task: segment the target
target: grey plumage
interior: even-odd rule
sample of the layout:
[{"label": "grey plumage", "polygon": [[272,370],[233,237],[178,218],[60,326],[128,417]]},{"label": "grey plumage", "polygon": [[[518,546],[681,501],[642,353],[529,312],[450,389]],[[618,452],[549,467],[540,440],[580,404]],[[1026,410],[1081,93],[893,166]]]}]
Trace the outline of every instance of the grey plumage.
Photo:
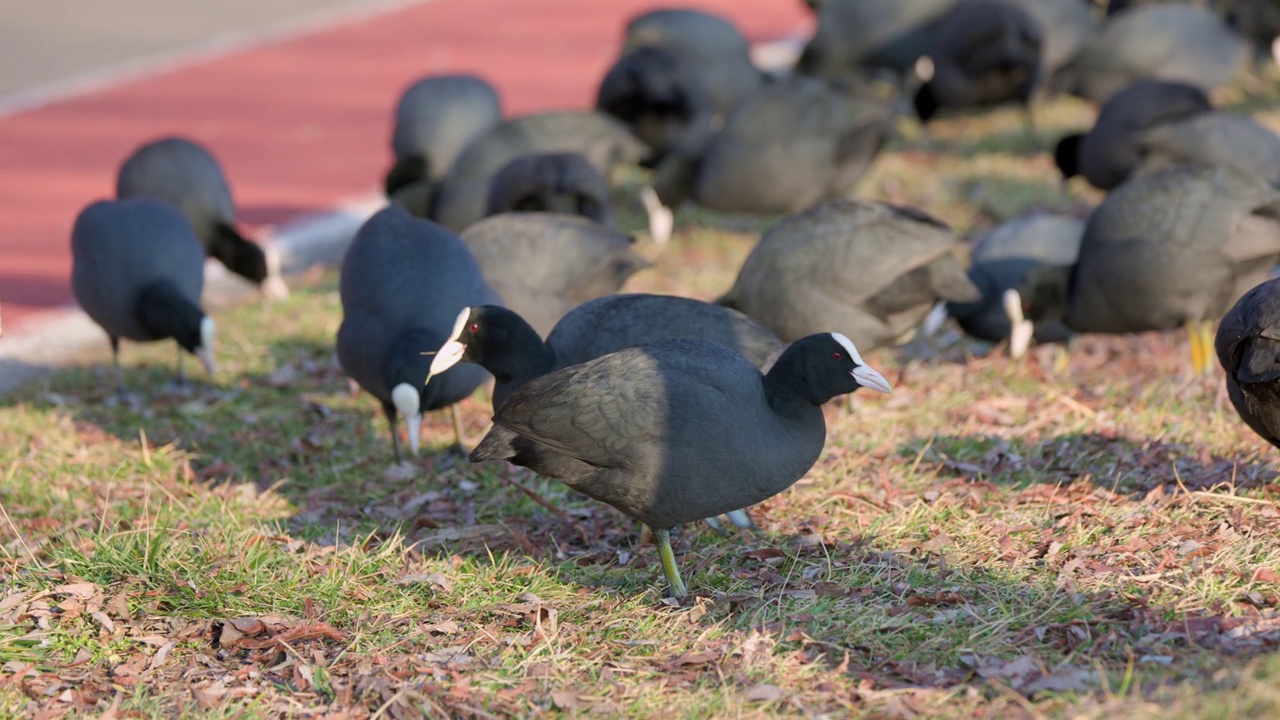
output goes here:
[{"label": "grey plumage", "polygon": [[1178,3],[1162,3],[1129,9],[1110,18],[1095,37],[1084,44],[1071,62],[1064,66],[1058,74],[1058,89],[1099,102],[1138,80],[1150,78],[1179,81],[1207,90],[1226,84],[1245,66],[1249,55],[1247,43],[1210,10]]},{"label": "grey plumage", "polygon": [[1265,279],[1280,257],[1280,193],[1261,181],[1224,168],[1204,166],[1179,166],[1134,178],[1112,191],[1089,220],[1069,286],[1065,322],[1079,332],[1123,333],[1176,328],[1188,322],[1215,319],[1248,290]]},{"label": "grey plumage", "polygon": [[646,154],[647,148],[616,119],[597,112],[566,112],[534,114],[503,122],[472,142],[455,161],[434,202],[433,215],[444,226],[459,232],[483,217],[489,190],[494,174],[514,158],[528,153],[549,152],[576,152],[582,154],[606,179],[616,165],[636,162]]},{"label": "grey plumage", "polygon": [[384,182],[385,191],[390,194],[413,182],[426,180],[435,183],[443,180],[456,158],[471,141],[498,124],[501,119],[501,101],[495,89],[486,81],[472,74],[429,76],[416,81],[403,92],[397,105],[391,143],[396,162]]},{"label": "grey plumage", "polygon": [[901,75],[910,71],[918,59],[929,51],[932,26],[957,0],[827,0],[819,6],[815,33],[807,44],[797,64],[797,71],[803,74],[836,77],[860,72],[865,68],[884,68]]},{"label": "grey plumage", "polygon": [[917,91],[915,102],[917,113],[922,121],[928,121],[937,110],[983,107],[1011,101],[1027,104],[1041,77],[1043,33],[1037,21],[1018,5],[998,0],[963,0],[950,8],[935,24],[930,50],[935,74]]},{"label": "grey plumage", "polygon": [[[981,299],[973,303],[948,303],[948,312],[969,335],[990,342],[998,342],[1010,338],[1011,324],[1003,305],[1004,292],[1019,288],[1030,270],[1043,266],[1072,266],[1076,261],[1085,225],[1085,220],[1073,216],[1041,212],[1033,212],[1009,220],[991,229],[976,242],[970,254],[969,277],[982,293]],[[1071,333],[1059,320],[1041,324],[1035,328],[1035,338],[1042,343],[1065,340]]]},{"label": "grey plumage", "polygon": [[548,212],[581,216],[606,225],[612,225],[613,218],[607,183],[598,170],[579,153],[531,153],[517,157],[502,167],[493,177],[487,199],[486,216],[507,212]]},{"label": "grey plumage", "polygon": [[549,213],[504,213],[489,217],[469,227],[461,236],[488,281],[504,300],[504,304],[522,316],[542,335],[548,334],[564,314],[581,303],[617,291],[633,273],[651,264],[634,251],[631,237],[584,217]]},{"label": "grey plumage", "polygon": [[206,148],[188,139],[177,137],[167,137],[146,143],[135,150],[121,165],[116,178],[116,195],[121,199],[143,197],[160,200],[178,209],[189,222],[207,255],[216,258],[231,271],[262,287],[265,293],[278,297],[287,295],[287,290],[263,248],[243,237],[236,227],[236,209],[228,183],[218,162]]},{"label": "grey plumage", "polygon": [[939,299],[972,303],[981,297],[955,253],[963,247],[953,232],[944,224],[919,211],[881,203],[832,199],[788,218],[766,233],[745,262],[733,287],[719,302],[760,320],[787,342],[812,333],[817,328],[837,328],[864,349],[889,344],[920,322]]},{"label": "grey plumage", "polygon": [[624,52],[642,47],[671,48],[687,55],[698,68],[716,113],[725,113],[737,104],[740,99],[756,89],[762,82],[762,75],[752,62],[748,42],[738,29],[727,18],[699,10],[679,8],[663,8],[639,14],[628,23],[624,41]]},{"label": "grey plumage", "polygon": [[[716,210],[762,213],[798,212],[823,200],[848,195],[893,133],[891,108],[885,100],[857,82],[796,77],[763,87],[742,102],[731,114],[699,163],[684,172],[660,171],[655,187],[667,204],[678,202],[690,189],[697,203]],[[682,188],[682,178],[693,183]]]}]

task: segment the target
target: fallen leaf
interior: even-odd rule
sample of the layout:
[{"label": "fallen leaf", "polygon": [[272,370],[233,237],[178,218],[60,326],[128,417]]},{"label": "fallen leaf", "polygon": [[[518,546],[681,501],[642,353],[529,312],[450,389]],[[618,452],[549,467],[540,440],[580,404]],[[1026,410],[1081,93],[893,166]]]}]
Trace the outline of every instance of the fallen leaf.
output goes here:
[{"label": "fallen leaf", "polygon": [[451,592],[453,588],[453,584],[447,577],[440,573],[433,573],[429,574],[408,574],[394,581],[393,584],[403,586],[407,585],[426,584],[435,585],[444,592]]},{"label": "fallen leaf", "polygon": [[115,629],[114,623],[103,611],[91,611],[90,616],[101,625],[101,627],[109,633],[114,633]]},{"label": "fallen leaf", "polygon": [[843,597],[852,593],[851,589],[846,586],[837,583],[829,582],[817,582],[812,588],[816,595],[820,597]]},{"label": "fallen leaf", "polygon": [[577,710],[591,707],[591,703],[583,700],[575,693],[570,691],[555,691],[551,693],[552,702],[561,710]]},{"label": "fallen leaf", "polygon": [[705,664],[716,660],[720,657],[720,653],[713,651],[701,651],[699,652],[687,652],[675,659],[671,664],[677,667],[684,666]]},{"label": "fallen leaf", "polygon": [[775,558],[781,558],[785,557],[785,553],[775,548],[761,548],[756,550],[750,551],[743,555],[748,558],[763,561]]},{"label": "fallen leaf", "polygon": [[765,702],[779,699],[785,695],[784,691],[775,685],[767,684],[760,684],[750,688],[746,693],[744,698],[748,701],[758,701]]},{"label": "fallen leaf", "polygon": [[148,665],[147,670],[154,670],[162,665],[167,659],[169,655],[176,645],[176,641],[170,641],[161,646],[152,657]]},{"label": "fallen leaf", "polygon": [[92,658],[92,655],[86,648],[82,647],[77,650],[75,657],[69,665],[69,667],[75,667],[83,664]]},{"label": "fallen leaf", "polygon": [[125,592],[120,592],[111,598],[104,608],[106,612],[118,618],[125,619],[129,619],[130,615],[127,596]]}]

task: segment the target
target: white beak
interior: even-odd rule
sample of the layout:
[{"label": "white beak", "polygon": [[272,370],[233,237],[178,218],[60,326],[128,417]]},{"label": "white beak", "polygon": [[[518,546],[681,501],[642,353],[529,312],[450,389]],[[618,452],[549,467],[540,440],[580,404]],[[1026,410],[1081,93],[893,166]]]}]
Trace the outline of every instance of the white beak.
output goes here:
[{"label": "white beak", "polygon": [[279,249],[267,243],[263,248],[267,266],[267,275],[261,286],[261,291],[266,298],[276,300],[284,300],[288,298],[289,292],[281,274],[281,263]]},{"label": "white beak", "polygon": [[923,321],[921,330],[925,337],[932,337],[939,331],[948,318],[947,305],[946,301],[940,301],[933,307]]},{"label": "white beak", "polygon": [[212,348],[207,346],[202,346],[197,348],[195,354],[202,365],[210,376],[215,375],[216,367]]},{"label": "white beak", "polygon": [[888,394],[892,392],[892,387],[888,381],[876,370],[866,365],[862,365],[855,368],[852,372],[853,377],[857,380],[860,386]]},{"label": "white beak", "polygon": [[1015,289],[1008,289],[1002,297],[1005,312],[1011,324],[1010,355],[1015,359],[1023,356],[1027,351],[1033,338],[1034,326],[1032,322],[1025,319],[1022,309],[1022,301],[1019,292]]},{"label": "white beak", "polygon": [[400,414],[404,416],[407,424],[410,447],[413,454],[417,455],[419,446],[421,422],[420,401],[419,390],[406,383],[399,383],[392,391],[392,403]]},{"label": "white beak", "polygon": [[443,345],[435,355],[430,365],[427,380],[448,370],[461,361],[466,351],[466,346],[455,339],[451,339]]},{"label": "white beak", "polygon": [[645,186],[640,192],[640,197],[646,209],[648,217],[650,234],[656,244],[660,246],[666,245],[670,240],[674,227],[674,215],[671,209],[662,204],[655,191],[651,186]]}]

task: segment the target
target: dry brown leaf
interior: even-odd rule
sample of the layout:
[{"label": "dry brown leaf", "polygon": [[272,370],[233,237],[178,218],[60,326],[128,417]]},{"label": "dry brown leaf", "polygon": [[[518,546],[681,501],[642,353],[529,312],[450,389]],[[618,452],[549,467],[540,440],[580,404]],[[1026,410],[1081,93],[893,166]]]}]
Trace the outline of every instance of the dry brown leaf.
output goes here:
[{"label": "dry brown leaf", "polygon": [[743,555],[748,558],[763,561],[776,558],[781,558],[785,557],[785,553],[779,549],[773,548],[762,548],[747,552]]},{"label": "dry brown leaf", "polygon": [[149,671],[154,670],[162,665],[167,659],[169,655],[176,645],[176,641],[170,640],[159,648],[152,657],[147,668]]},{"label": "dry brown leaf", "polygon": [[67,667],[76,667],[87,662],[92,658],[92,654],[86,648],[82,647],[77,650],[75,657]]},{"label": "dry brown leaf", "polygon": [[125,592],[121,592],[114,595],[104,608],[106,612],[118,618],[127,619],[131,617],[129,612],[127,596]]},{"label": "dry brown leaf", "polygon": [[679,667],[704,664],[712,662],[720,658],[721,653],[714,651],[701,651],[699,652],[687,652],[672,661],[671,665],[675,667]]},{"label": "dry brown leaf", "polygon": [[109,633],[114,633],[115,629],[115,624],[104,612],[95,610],[89,613],[90,617],[99,623],[101,627]]},{"label": "dry brown leaf", "polygon": [[764,702],[776,700],[786,695],[781,688],[771,684],[759,684],[749,689],[745,694],[746,701],[757,701]]}]

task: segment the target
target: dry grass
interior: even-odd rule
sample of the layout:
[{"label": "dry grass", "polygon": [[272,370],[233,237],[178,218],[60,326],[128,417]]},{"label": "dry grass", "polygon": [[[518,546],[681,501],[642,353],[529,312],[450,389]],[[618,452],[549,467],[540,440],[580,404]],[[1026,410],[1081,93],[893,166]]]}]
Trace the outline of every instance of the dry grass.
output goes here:
[{"label": "dry grass", "polygon": [[[1221,378],[1189,379],[1185,338],[1175,335],[1082,339],[1064,360],[1050,347],[1021,364],[956,342],[938,354],[917,347],[869,354],[898,391],[828,408],[828,449],[804,481],[752,510],[763,534],[726,537],[688,526],[675,544],[694,598],[682,608],[664,603],[655,552],[617,512],[520,471],[462,465],[439,453],[452,440],[446,416],[427,418],[426,456],[394,468],[381,412],[368,397],[351,394],[330,347],[340,317],[333,273],[317,273],[282,307],[242,307],[221,315],[220,376],[181,397],[166,390],[173,348],[126,348],[130,384],[145,403],[115,405],[105,367],[68,371],[4,400],[0,410],[0,715],[56,716],[68,712],[141,717],[491,717],[592,711],[621,716],[1058,717],[1259,717],[1275,714],[1280,592],[1280,521],[1272,451],[1239,422],[1220,390]],[[1037,204],[1066,208],[1098,199],[1076,185],[1064,196],[1046,154],[1028,154],[1016,112],[943,122],[886,154],[863,184],[863,195],[922,206],[967,232]],[[765,221],[683,211],[674,244],[628,288],[711,297],[726,289]],[[1088,108],[1063,100],[1041,110],[1044,137],[1089,122]],[[483,391],[462,406],[473,435],[483,431],[489,408]],[[517,482],[560,509],[557,515],[531,499]]]}]

